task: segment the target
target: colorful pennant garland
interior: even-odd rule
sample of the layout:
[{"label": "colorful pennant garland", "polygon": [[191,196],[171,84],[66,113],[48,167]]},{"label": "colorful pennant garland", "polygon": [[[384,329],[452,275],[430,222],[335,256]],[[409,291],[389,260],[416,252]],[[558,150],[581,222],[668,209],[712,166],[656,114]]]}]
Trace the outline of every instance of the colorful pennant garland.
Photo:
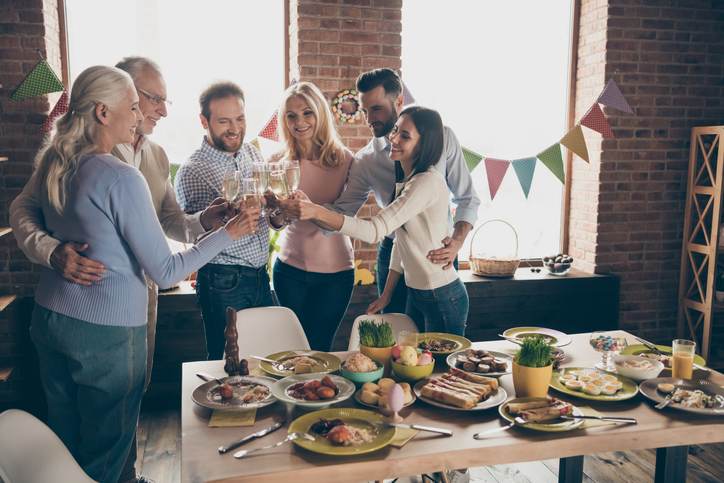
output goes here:
[{"label": "colorful pennant garland", "polygon": [[581,158],[587,162],[589,161],[589,157],[587,147],[581,126],[577,125],[560,140],[560,144],[565,146]]},{"label": "colorful pennant garland", "polygon": [[494,199],[510,164],[510,161],[491,158],[484,158],[489,188],[491,196],[491,199]]},{"label": "colorful pennant garland", "polygon": [[615,109],[631,114],[633,113],[633,111],[621,92],[619,88],[613,79],[610,79],[602,92],[599,96],[596,102]]},{"label": "colorful pennant garland", "polygon": [[41,126],[41,133],[45,134],[50,132],[56,119],[65,114],[68,110],[69,99],[67,91],[63,91],[63,92],[56,104]]},{"label": "colorful pennant garland", "polygon": [[480,162],[483,158],[483,156],[467,148],[462,147],[463,156],[469,171],[472,171]]},{"label": "colorful pennant garland", "polygon": [[10,99],[17,101],[54,92],[64,91],[65,87],[45,59],[41,59],[35,66],[22,82],[11,94]]},{"label": "colorful pennant garland", "polygon": [[604,139],[610,138],[614,138],[614,135],[608,122],[598,103],[594,103],[593,105],[581,120],[581,125],[585,126],[601,134]]},{"label": "colorful pennant garland", "polygon": [[559,142],[554,144],[536,156],[563,184],[565,179],[563,163],[561,151]]},{"label": "colorful pennant garland", "polygon": [[278,124],[277,117],[277,112],[275,111],[272,115],[270,119],[266,124],[262,130],[260,131],[259,136],[273,141],[279,141],[279,137],[277,128]]},{"label": "colorful pennant garland", "polygon": [[403,91],[403,105],[405,106],[416,103],[414,96],[404,82],[404,81],[401,80]]},{"label": "colorful pennant garland", "polygon": [[514,169],[522,189],[526,198],[528,198],[536,165],[536,157],[530,157],[511,161]]},{"label": "colorful pennant garland", "polygon": [[256,137],[250,141],[249,144],[253,145],[258,151],[262,151],[261,150],[260,142],[258,137]]}]

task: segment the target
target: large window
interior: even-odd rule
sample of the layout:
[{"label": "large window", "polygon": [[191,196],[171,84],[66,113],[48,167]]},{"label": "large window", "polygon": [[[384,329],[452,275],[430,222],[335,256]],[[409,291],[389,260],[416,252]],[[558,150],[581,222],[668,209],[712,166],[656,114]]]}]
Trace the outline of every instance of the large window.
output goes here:
[{"label": "large window", "polygon": [[151,137],[166,149],[171,163],[183,163],[201,143],[203,132],[199,119],[198,96],[205,87],[215,80],[230,80],[239,84],[246,93],[247,140],[254,138],[276,108],[284,86],[284,14],[282,1],[260,0],[207,0],[203,2],[180,2],[176,0],[66,0],[69,70],[71,83],[84,68],[98,64],[113,65],[123,57],[131,55],[147,56],[159,63],[167,83],[168,97],[173,103],[167,118],[161,121]]},{"label": "large window", "polygon": [[[442,7],[439,2],[403,2],[402,67],[403,79],[417,103],[438,109],[445,123],[453,129],[462,145],[480,154],[498,159],[509,160],[534,156],[561,138],[566,131],[571,9],[571,0],[529,0],[495,1],[447,0]],[[519,257],[530,258],[555,253],[559,250],[563,185],[542,163],[537,161],[529,196],[526,200],[512,165],[507,171],[495,198],[491,200],[485,168],[482,161],[472,173],[475,186],[482,201],[478,223],[495,218],[501,218],[513,224],[520,238]],[[460,253],[466,258],[469,249],[466,245]]]}]

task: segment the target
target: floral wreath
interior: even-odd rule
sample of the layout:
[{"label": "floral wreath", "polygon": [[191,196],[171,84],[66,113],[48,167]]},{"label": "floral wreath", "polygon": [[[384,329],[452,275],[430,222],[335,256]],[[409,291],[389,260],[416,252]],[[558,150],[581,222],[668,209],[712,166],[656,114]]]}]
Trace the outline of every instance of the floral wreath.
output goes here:
[{"label": "floral wreath", "polygon": [[[338,120],[344,123],[352,123],[358,120],[361,116],[360,101],[359,102],[358,92],[354,89],[344,89],[336,94],[336,95],[332,101],[331,109]],[[355,109],[351,112],[346,112],[341,107],[345,105],[349,106],[351,104]]]}]

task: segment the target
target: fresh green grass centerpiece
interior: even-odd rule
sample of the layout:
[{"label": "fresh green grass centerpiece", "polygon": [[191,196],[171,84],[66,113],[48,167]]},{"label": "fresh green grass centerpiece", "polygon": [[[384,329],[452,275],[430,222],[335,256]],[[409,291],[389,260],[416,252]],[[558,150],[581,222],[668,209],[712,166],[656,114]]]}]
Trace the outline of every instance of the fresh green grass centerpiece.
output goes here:
[{"label": "fresh green grass centerpiece", "polygon": [[389,375],[391,354],[392,349],[396,342],[390,324],[384,321],[378,323],[371,320],[364,320],[359,323],[360,352],[364,354],[385,367],[384,373]]},{"label": "fresh green grass centerpiece", "polygon": [[537,338],[524,338],[520,348],[514,357],[512,373],[516,397],[542,397],[546,396],[552,375],[553,357],[552,348],[545,339]]}]

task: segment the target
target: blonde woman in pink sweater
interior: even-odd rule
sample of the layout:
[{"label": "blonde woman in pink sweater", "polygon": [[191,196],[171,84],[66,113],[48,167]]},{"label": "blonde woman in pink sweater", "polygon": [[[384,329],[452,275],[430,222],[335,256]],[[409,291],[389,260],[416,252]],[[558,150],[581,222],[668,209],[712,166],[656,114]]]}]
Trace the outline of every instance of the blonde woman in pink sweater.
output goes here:
[{"label": "blonde woman in pink sweater", "polygon": [[[336,330],[347,309],[354,283],[353,249],[349,237],[338,233],[324,233],[314,222],[297,220],[291,223],[282,234],[281,251],[273,269],[273,282],[280,304],[293,310],[302,324],[312,349],[324,351],[330,350]],[[299,161],[301,170],[300,189],[314,202],[322,205],[334,202],[344,190],[353,155],[343,144],[336,130],[329,106],[321,91],[313,83],[301,82],[291,86],[285,91],[278,115],[280,121],[282,137],[286,147],[283,158]]]}]

